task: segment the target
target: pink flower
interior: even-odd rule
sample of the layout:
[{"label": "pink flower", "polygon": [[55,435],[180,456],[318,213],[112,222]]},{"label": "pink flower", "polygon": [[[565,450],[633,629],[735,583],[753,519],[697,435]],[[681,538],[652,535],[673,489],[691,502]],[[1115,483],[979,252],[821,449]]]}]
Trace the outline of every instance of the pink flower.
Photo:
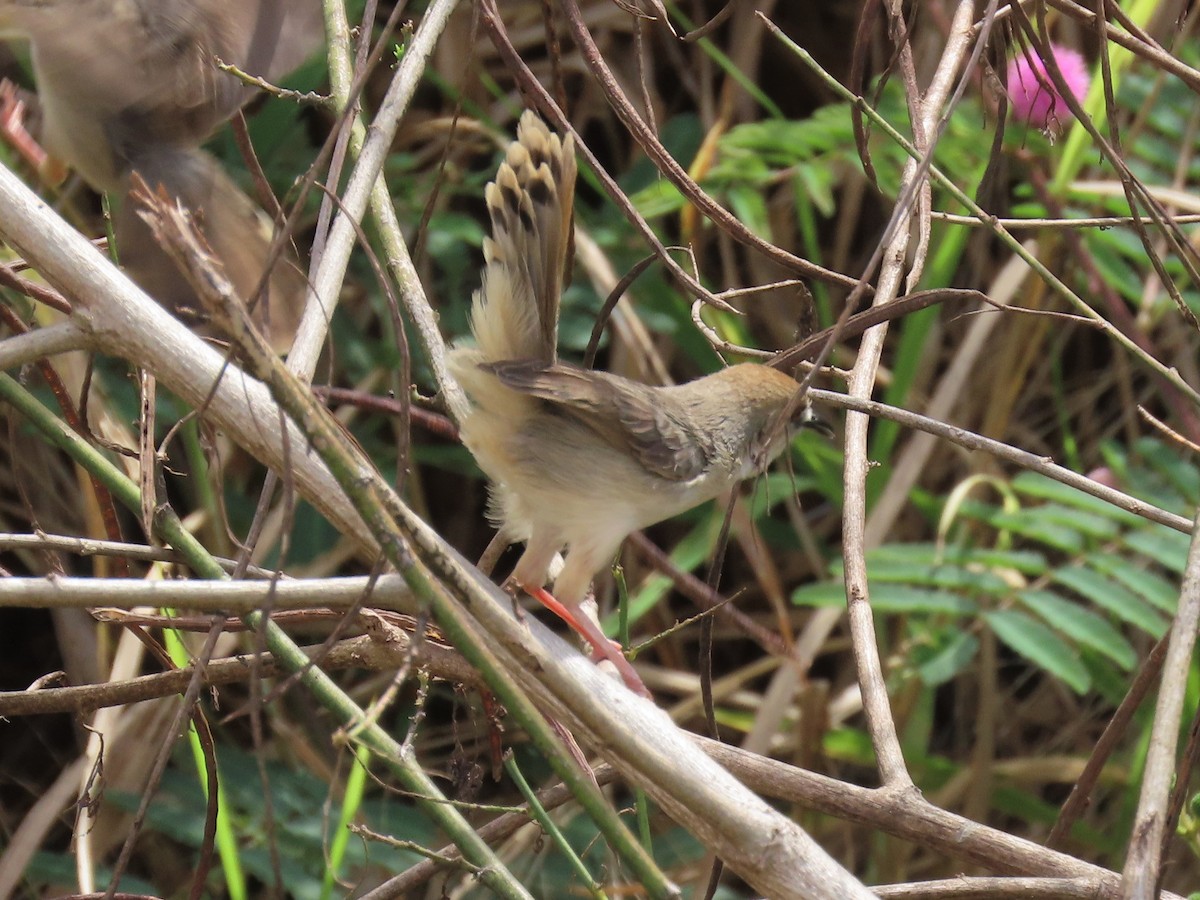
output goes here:
[{"label": "pink flower", "polygon": [[[1007,87],[1014,116],[1044,130],[1057,131],[1061,129],[1061,123],[1071,118],[1070,110],[1047,74],[1043,61],[1032,48],[1022,51],[1009,62],[1007,70]],[[1051,48],[1064,79],[1076,100],[1082,102],[1089,88],[1090,76],[1085,60],[1077,51],[1051,43]]]}]

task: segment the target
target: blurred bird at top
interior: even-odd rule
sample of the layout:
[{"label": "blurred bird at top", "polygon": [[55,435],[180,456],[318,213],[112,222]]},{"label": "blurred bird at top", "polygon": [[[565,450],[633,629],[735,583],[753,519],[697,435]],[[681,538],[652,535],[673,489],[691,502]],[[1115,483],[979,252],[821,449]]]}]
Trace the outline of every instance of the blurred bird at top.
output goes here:
[{"label": "blurred bird at top", "polygon": [[[75,168],[94,190],[109,192],[119,205],[115,224],[120,261],[134,279],[163,305],[177,313],[197,310],[194,293],[168,256],[159,248],[128,197],[131,173],[136,172],[155,191],[160,186],[196,215],[204,235],[240,294],[249,301],[265,270],[272,230],[267,218],[200,145],[255,95],[254,89],[216,68],[215,58],[270,81],[283,77],[317,49],[323,39],[319,0],[0,0],[0,35],[28,38],[42,112],[42,143],[51,155]],[[266,300],[255,307],[255,318],[279,350],[288,348],[301,314],[305,283],[294,259],[284,253],[273,268]]]},{"label": "blurred bird at top", "polygon": [[[806,399],[797,402],[798,384],[783,371],[759,364],[738,364],[682,385],[650,386],[613,374],[581,369],[558,360],[557,343],[560,298],[569,263],[576,168],[573,139],[552,134],[532,111],[522,115],[517,136],[486,193],[493,234],[484,244],[483,286],[474,297],[470,322],[476,346],[455,349],[449,365],[473,403],[461,426],[462,438],[492,483],[492,512],[506,538],[526,544],[511,580],[560,616],[590,643],[596,656],[611,660],[632,690],[647,693],[635,670],[582,607],[592,576],[612,561],[625,536],[715,498],[761,470],[786,448],[788,425],[820,425]],[[566,560],[550,594],[544,589],[555,554],[566,547]]]}]

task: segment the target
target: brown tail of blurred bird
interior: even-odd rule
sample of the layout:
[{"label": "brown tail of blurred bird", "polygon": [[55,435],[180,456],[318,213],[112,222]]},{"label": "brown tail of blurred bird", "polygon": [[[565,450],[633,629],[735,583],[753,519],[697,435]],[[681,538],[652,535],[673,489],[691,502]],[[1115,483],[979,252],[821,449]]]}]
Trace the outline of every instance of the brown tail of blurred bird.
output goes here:
[{"label": "brown tail of blurred bird", "polygon": [[[156,152],[132,170],[156,191],[160,187],[190,211],[239,296],[253,302],[253,320],[278,353],[289,349],[303,310],[306,280],[295,254],[287,244],[275,261],[263,295],[256,295],[267,265],[273,234],[271,220],[232,180],[213,157],[202,150],[193,148]],[[114,222],[121,265],[139,286],[190,325],[201,327],[205,324],[194,291],[170,256],[162,249],[139,214],[136,201],[126,193]]]}]

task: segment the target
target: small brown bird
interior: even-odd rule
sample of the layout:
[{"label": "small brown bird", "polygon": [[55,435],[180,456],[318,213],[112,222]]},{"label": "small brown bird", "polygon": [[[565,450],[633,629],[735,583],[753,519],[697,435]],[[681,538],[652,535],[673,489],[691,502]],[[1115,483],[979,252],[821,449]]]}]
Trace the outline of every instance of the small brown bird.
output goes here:
[{"label": "small brown bird", "polygon": [[[559,306],[569,246],[576,167],[572,139],[554,136],[537,116],[528,110],[519,121],[518,137],[485,193],[494,233],[484,244],[483,286],[474,296],[471,323],[477,347],[455,349],[450,366],[474,404],[461,426],[464,441],[492,482],[492,512],[504,535],[527,544],[511,579],[556,612],[591,644],[597,656],[612,660],[631,689],[646,694],[640,679],[621,651],[580,608],[594,574],[612,560],[626,535],[680,513],[718,495],[765,467],[786,445],[786,431],[778,420],[798,389],[794,380],[776,369],[754,364],[736,365],[680,386],[656,387],[558,362],[556,349]],[[566,559],[551,596],[544,588],[553,557],[566,546]],[[816,421],[806,401],[791,420],[799,425]]]},{"label": "small brown bird", "polygon": [[[271,230],[262,213],[200,145],[254,95],[255,90],[215,68],[214,57],[272,81],[296,67],[316,49],[323,37],[319,0],[0,0],[0,33],[28,38],[43,116],[43,142],[50,154],[75,168],[92,187],[119,200],[116,227],[121,262],[145,290],[173,311],[196,310],[195,296],[170,259],[159,248],[127,197],[131,172],[137,172],[153,190],[161,186],[197,215],[204,234],[240,293],[249,300],[265,269]],[[279,349],[288,345],[302,310],[304,278],[286,257],[278,262],[270,280],[269,302],[256,308],[257,315]]]}]

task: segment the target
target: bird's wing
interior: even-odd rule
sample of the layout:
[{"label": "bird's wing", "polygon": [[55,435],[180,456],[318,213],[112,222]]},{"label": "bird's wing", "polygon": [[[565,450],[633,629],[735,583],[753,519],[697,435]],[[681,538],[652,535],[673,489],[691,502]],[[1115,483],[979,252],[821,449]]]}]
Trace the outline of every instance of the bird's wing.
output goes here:
[{"label": "bird's wing", "polygon": [[628,384],[615,377],[558,364],[549,365],[537,360],[518,360],[484,364],[482,368],[493,373],[506,387],[546,402],[559,413],[568,415],[587,425],[601,437],[616,446],[628,448],[637,462],[649,473],[673,482],[689,481],[704,474],[710,466],[713,450],[706,435],[697,433],[682,417],[672,414],[672,407],[657,390],[642,385]]}]

